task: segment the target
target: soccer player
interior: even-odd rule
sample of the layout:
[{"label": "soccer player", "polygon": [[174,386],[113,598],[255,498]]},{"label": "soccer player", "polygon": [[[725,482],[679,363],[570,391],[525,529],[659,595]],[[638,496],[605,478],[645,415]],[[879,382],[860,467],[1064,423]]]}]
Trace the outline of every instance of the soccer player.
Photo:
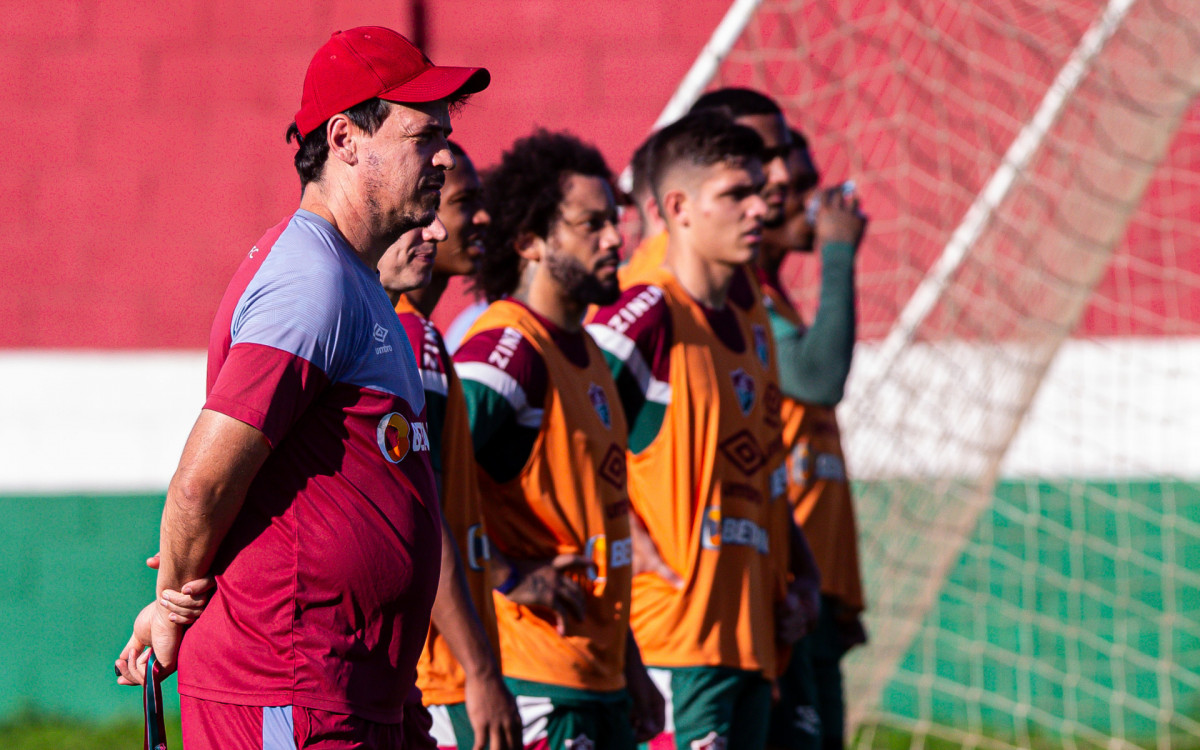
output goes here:
[{"label": "soccer player", "polygon": [[[206,610],[186,633],[158,610],[145,636],[165,669],[178,665],[184,742],[189,749],[250,747],[399,748],[404,742],[404,715],[438,582],[441,524],[430,461],[424,397],[412,352],[375,270],[380,257],[404,232],[434,222],[445,172],[455,164],[447,145],[450,105],[489,84],[485,69],[436,67],[402,36],[382,27],[361,27],[337,33],[313,56],[290,135],[300,144],[294,161],[302,184],[300,209],[268,232],[247,254],[218,309],[210,347],[206,400],[169,487],[161,525],[159,592],[211,571],[218,585]],[[125,678],[140,682],[129,653]]]},{"label": "soccer player", "polygon": [[652,187],[668,231],[664,265],[648,270],[613,303],[596,311],[588,328],[610,361],[630,424],[629,486],[634,510],[648,532],[648,549],[678,580],[650,572],[635,577],[631,623],[647,665],[668,699],[667,732],[653,747],[672,746],[685,750],[764,747],[778,641],[794,638],[794,626],[777,623],[777,605],[785,599],[788,512],[780,479],[780,418],[772,348],[766,329],[729,303],[730,287],[757,253],[767,206],[763,198],[762,141],[754,132],[715,112],[688,114],[655,135],[651,174]]},{"label": "soccer player", "polygon": [[[840,660],[849,648],[866,640],[859,616],[864,607],[858,560],[856,523],[835,410],[843,395],[855,341],[854,259],[866,226],[856,198],[839,188],[818,192],[819,178],[804,135],[792,130],[789,169],[791,188],[785,206],[785,222],[766,232],[758,270],[780,359],[780,380],[783,393],[784,443],[788,450],[788,491],[796,522],[803,525],[822,575],[820,614],[815,632],[803,639],[780,683],[780,700],[772,715],[772,746],[789,749],[814,746],[810,738],[818,733],[823,748],[844,748],[844,712]],[[818,310],[811,326],[807,327],[779,281],[779,267],[791,252],[810,254],[819,247],[821,259],[821,286]],[[816,224],[810,223],[809,201],[817,201]]]},{"label": "soccer player", "polygon": [[379,260],[380,280],[393,303],[417,359],[425,392],[433,468],[439,481],[443,521],[441,580],[433,608],[429,634],[418,665],[417,685],[432,716],[433,737],[440,748],[520,748],[520,721],[513,698],[504,685],[497,658],[498,641],[489,575],[489,544],[481,520],[480,497],[464,397],[440,333],[429,318],[451,278],[474,273],[483,250],[482,238],[489,219],[482,202],[482,186],[473,164],[459,145],[449,142],[457,164],[447,175],[438,212],[447,236],[435,245],[422,230],[410,231]]},{"label": "soccer player", "polygon": [[[743,88],[724,88],[706,93],[695,102],[691,111],[716,111],[755,131],[763,141],[762,157],[765,179],[762,196],[768,205],[763,225],[767,233],[778,230],[786,220],[786,202],[791,195],[794,143],[779,104],[763,93]],[[779,666],[786,669],[779,683],[779,690],[789,709],[773,709],[770,747],[800,750],[816,747],[820,738],[815,701],[814,677],[808,658],[808,643],[804,641],[796,644]],[[792,540],[790,565],[793,578],[789,601],[795,604],[803,621],[803,632],[808,633],[816,627],[819,610],[819,589],[820,573],[805,532],[790,519],[785,519]],[[732,299],[759,325],[770,329],[772,325],[760,286],[748,275],[745,281],[753,289],[749,293],[740,287],[743,280],[739,275]],[[779,371],[791,368],[791,352],[779,351]],[[748,306],[740,304],[743,299],[754,299]]]},{"label": "soccer player", "polygon": [[[756,91],[740,88],[723,88],[701,95],[689,111],[716,110],[739,124],[753,129],[763,141],[763,151],[760,155],[765,178],[762,195],[768,207],[763,220],[764,227],[778,227],[783,221],[784,202],[790,181],[788,171],[788,155],[791,149],[791,137],[778,104],[769,97]],[[638,277],[648,270],[662,265],[666,249],[665,226],[651,191],[648,177],[651,171],[652,146],[655,135],[651,135],[633,155],[630,166],[633,182],[630,196],[637,207],[644,227],[642,244],[632,253],[621,275],[623,288],[629,285],[624,280]]]},{"label": "soccer player", "polygon": [[476,322],[454,357],[468,405],[489,538],[510,563],[511,573],[495,598],[503,672],[519,703],[527,748],[627,748],[661,730],[662,702],[642,665],[628,628],[632,555],[625,464],[626,429],[617,391],[602,354],[581,326],[587,307],[616,299],[619,237],[610,171],[598,151],[569,135],[539,131],[514,143],[486,178],[484,193],[492,223],[478,281],[492,303]]},{"label": "soccer player", "polygon": [[653,134],[640,145],[631,158],[630,167],[632,181],[629,197],[639,217],[639,241],[629,259],[619,270],[619,277],[622,281],[622,287],[626,286],[623,280],[627,278],[635,278],[649,269],[661,265],[666,243],[665,226],[659,213],[650,182],[650,157],[654,138]]}]

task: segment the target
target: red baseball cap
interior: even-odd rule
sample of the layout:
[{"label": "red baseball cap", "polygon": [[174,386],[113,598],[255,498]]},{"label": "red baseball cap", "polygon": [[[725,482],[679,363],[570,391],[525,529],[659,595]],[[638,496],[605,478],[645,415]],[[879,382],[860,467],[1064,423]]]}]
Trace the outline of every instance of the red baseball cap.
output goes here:
[{"label": "red baseball cap", "polygon": [[295,123],[304,137],[334,115],[375,97],[402,103],[430,102],[449,97],[457,93],[469,94],[484,90],[490,83],[490,74],[485,68],[435,66],[425,55],[402,35],[385,27],[365,26],[337,32],[315,53],[305,77],[300,109],[295,116]]}]

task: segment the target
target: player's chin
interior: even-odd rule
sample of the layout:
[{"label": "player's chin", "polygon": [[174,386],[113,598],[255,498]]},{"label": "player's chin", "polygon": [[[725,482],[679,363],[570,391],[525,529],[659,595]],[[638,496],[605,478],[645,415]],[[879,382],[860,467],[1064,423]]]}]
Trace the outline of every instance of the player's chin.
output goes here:
[{"label": "player's chin", "polygon": [[618,278],[614,270],[612,277],[602,277],[597,274],[593,276],[591,282],[585,285],[584,289],[580,290],[578,296],[582,302],[588,305],[606,306],[615,303],[620,297],[621,292]]}]

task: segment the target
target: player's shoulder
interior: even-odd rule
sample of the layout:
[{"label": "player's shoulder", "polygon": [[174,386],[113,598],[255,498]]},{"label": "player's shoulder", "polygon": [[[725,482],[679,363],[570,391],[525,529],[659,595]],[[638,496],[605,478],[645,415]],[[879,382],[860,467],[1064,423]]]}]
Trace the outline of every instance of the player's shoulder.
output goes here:
[{"label": "player's shoulder", "polygon": [[356,268],[348,256],[353,252],[332,227],[306,212],[297,212],[285,224],[268,247],[263,247],[274,232],[270,233],[251,250],[251,261],[256,251],[266,254],[248,287],[248,291],[282,297],[300,307],[320,308],[339,307],[360,283],[363,269]]},{"label": "player's shoulder", "polygon": [[672,315],[663,288],[652,283],[639,283],[628,287],[614,303],[597,309],[591,316],[587,330],[602,350],[622,360],[628,360],[635,350],[640,350],[643,356],[656,356],[656,352],[664,351],[670,346],[672,339]]},{"label": "player's shoulder", "polygon": [[525,385],[545,381],[545,363],[540,353],[519,325],[513,325],[514,321],[502,319],[488,320],[486,311],[454,353],[453,360],[460,377],[468,379],[487,369],[499,371]]}]

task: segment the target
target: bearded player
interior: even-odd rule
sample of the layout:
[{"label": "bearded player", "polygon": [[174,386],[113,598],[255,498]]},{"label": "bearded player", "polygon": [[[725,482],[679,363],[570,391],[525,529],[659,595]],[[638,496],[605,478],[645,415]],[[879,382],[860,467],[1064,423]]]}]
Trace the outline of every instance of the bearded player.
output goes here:
[{"label": "bearded player", "polygon": [[681,748],[763,748],[776,666],[776,641],[790,642],[796,635],[795,619],[776,608],[785,598],[790,519],[780,480],[780,427],[773,347],[765,330],[730,302],[731,288],[757,253],[767,206],[763,198],[762,140],[752,131],[715,112],[691,113],[654,136],[650,181],[667,230],[664,263],[631,280],[618,302],[595,311],[588,329],[604,349],[620,389],[630,425],[629,474],[631,504],[648,531],[649,550],[673,576],[645,572],[635,578],[631,622],[648,667],[668,699],[667,732],[651,746]]},{"label": "bearded player", "polygon": [[475,272],[482,252],[482,236],[489,219],[482,202],[482,187],[473,163],[458,144],[449,142],[457,166],[446,174],[438,215],[446,230],[441,238],[419,230],[408,233],[382,256],[379,265],[380,280],[391,299],[416,357],[425,393],[432,463],[440,488],[443,528],[441,577],[431,616],[429,635],[417,666],[417,685],[431,717],[433,738],[440,748],[515,748],[520,746],[520,724],[513,698],[504,685],[497,658],[498,644],[489,575],[489,547],[482,523],[479,492],[464,398],[440,332],[429,318],[451,278]]},{"label": "bearded player", "polygon": [[611,302],[618,294],[616,274],[620,244],[611,174],[600,153],[571,136],[541,131],[514,143],[485,181],[485,196],[492,222],[478,281],[492,303],[478,319],[454,357],[467,400],[489,535],[493,546],[510,561],[510,575],[495,598],[504,674],[520,705],[526,748],[630,748],[661,730],[662,701],[645,672],[628,628],[632,546],[625,479],[626,427],[616,388],[600,351],[582,327],[588,305]]},{"label": "bearded player", "polygon": [[[866,226],[857,198],[839,187],[819,192],[819,176],[803,134],[791,131],[793,149],[789,157],[791,189],[785,204],[785,222],[766,232],[758,270],[780,359],[780,381],[783,394],[784,442],[788,450],[788,493],[796,522],[803,526],[822,574],[820,613],[815,631],[800,643],[780,683],[780,701],[772,712],[771,746],[788,749],[812,747],[814,735],[826,749],[844,747],[844,712],[840,660],[848,649],[866,640],[859,616],[864,607],[858,559],[855,516],[835,411],[849,374],[855,338],[854,260]],[[819,307],[811,326],[806,325],[779,280],[780,267],[790,253],[810,255],[820,248],[821,280]]]}]

